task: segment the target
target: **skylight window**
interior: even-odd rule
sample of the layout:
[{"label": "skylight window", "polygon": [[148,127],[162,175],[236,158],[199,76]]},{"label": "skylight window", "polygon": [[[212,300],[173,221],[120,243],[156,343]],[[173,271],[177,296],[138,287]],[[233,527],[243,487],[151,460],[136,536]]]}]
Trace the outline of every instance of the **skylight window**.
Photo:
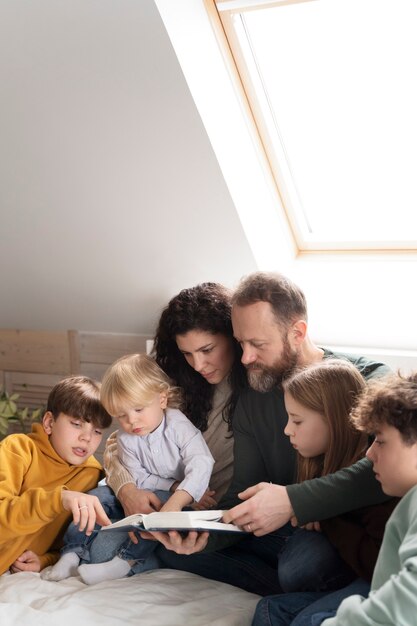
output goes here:
[{"label": "skylight window", "polygon": [[250,0],[217,2],[217,7],[290,224],[299,250],[330,249],[417,249],[417,189],[415,181],[417,142],[417,91],[415,84],[417,49],[415,30],[414,1],[405,0],[313,0],[273,2]]}]

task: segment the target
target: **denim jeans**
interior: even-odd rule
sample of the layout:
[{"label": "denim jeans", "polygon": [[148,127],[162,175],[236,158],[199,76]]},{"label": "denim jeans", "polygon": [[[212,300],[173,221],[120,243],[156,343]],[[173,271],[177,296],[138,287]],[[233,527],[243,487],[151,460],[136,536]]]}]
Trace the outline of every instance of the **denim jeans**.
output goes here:
[{"label": "denim jeans", "polygon": [[297,529],[287,541],[279,556],[278,567],[278,577],[280,588],[286,593],[304,591],[312,591],[316,592],[337,590],[351,583],[356,577],[355,573],[341,558],[338,552],[323,533],[301,529]]},{"label": "denim jeans", "polygon": [[294,591],[332,591],[348,584],[356,577],[343,562],[337,552],[323,534],[301,529],[294,529],[288,524],[280,529],[262,537],[248,536],[232,547],[212,553],[203,553],[191,555],[179,555],[160,546],[156,554],[162,566],[191,572],[212,579],[231,584],[256,594],[264,596]]},{"label": "denim jeans", "polygon": [[[72,522],[64,535],[64,546],[60,553],[74,552],[78,555],[82,563],[102,563],[110,560],[115,556],[119,556],[125,560],[134,560],[138,562],[132,566],[131,574],[150,569],[158,568],[158,562],[156,558],[148,558],[153,553],[157,546],[157,542],[139,539],[139,543],[135,544],[131,541],[127,534],[119,531],[113,531],[99,532],[101,527],[97,524],[92,534],[88,537]],[[106,486],[100,486],[87,493],[97,496],[111,521],[116,521],[124,517],[123,508],[110,488]],[[161,501],[165,502],[172,494],[166,491],[156,491],[155,493]]]},{"label": "denim jeans", "polygon": [[[94,531],[90,536],[86,536],[85,532],[79,530],[77,525],[72,522],[66,531],[63,539],[64,545],[61,551],[61,555],[70,552],[75,552],[83,562],[90,562],[90,549],[92,544],[97,536],[101,526],[96,524]],[[124,512],[122,507],[112,490],[106,486],[99,486],[88,492],[88,495],[94,495],[98,498],[108,517],[113,521],[124,518]]]},{"label": "denim jeans", "polygon": [[356,579],[349,585],[331,593],[323,592],[309,592],[291,593],[262,598],[258,603],[251,626],[318,626],[326,619],[335,615],[341,602],[350,595],[359,594],[366,597],[370,589],[370,584],[361,579]]}]

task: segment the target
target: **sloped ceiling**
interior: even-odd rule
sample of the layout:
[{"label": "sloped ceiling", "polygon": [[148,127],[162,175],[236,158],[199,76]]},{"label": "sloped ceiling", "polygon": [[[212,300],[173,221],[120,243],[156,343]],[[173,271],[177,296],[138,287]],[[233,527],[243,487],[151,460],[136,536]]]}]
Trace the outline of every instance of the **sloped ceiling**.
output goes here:
[{"label": "sloped ceiling", "polygon": [[204,129],[153,0],[37,0],[27,3],[3,0],[0,5],[0,75],[3,95],[0,101],[0,213],[2,237],[0,247],[0,327],[44,329],[70,328],[119,332],[152,332],[161,308],[177,290],[209,279],[233,286],[241,276],[255,270],[255,262]]}]

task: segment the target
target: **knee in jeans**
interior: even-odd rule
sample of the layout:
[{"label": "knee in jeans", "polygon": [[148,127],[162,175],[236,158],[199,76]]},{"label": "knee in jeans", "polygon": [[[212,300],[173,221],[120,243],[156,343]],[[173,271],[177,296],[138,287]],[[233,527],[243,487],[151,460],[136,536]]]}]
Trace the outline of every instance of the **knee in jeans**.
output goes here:
[{"label": "knee in jeans", "polygon": [[266,626],[271,624],[270,616],[269,611],[269,598],[264,598],[259,601],[256,607],[255,613],[253,617],[252,624],[251,626]]},{"label": "knee in jeans", "polygon": [[289,564],[285,565],[280,563],[278,567],[278,581],[283,593],[287,593],[299,591],[311,588],[310,583],[309,585],[311,577],[309,572],[304,571],[300,568],[295,569]]},{"label": "knee in jeans", "polygon": [[278,577],[280,586],[284,592],[303,591],[319,591],[326,587],[325,582],[339,576],[343,564],[337,552],[324,535],[311,531],[299,530],[291,537],[280,555],[278,565]]}]

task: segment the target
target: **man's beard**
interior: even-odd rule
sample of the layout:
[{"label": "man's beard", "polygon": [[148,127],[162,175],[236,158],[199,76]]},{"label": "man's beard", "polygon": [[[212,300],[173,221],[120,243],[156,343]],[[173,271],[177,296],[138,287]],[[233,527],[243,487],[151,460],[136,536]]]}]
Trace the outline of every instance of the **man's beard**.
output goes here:
[{"label": "man's beard", "polygon": [[264,393],[271,391],[276,387],[281,385],[282,379],[292,373],[297,368],[298,352],[291,349],[287,338],[285,338],[281,357],[271,366],[267,366],[255,363],[247,365],[247,374],[250,387],[256,391]]}]

